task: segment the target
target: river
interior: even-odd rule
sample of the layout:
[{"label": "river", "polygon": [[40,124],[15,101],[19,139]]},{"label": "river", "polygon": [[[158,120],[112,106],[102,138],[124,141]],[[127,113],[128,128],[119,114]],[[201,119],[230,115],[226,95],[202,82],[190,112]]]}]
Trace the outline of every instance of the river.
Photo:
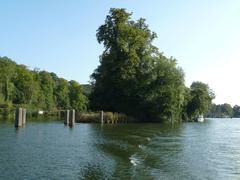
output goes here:
[{"label": "river", "polygon": [[65,127],[61,121],[34,121],[28,122],[24,128],[14,129],[13,122],[5,121],[0,121],[0,179],[95,179],[161,179],[165,180],[172,179],[196,180],[207,179],[240,179],[240,119],[209,119],[202,123],[185,123],[174,125],[152,124],[125,124],[115,125],[85,124],[76,124],[73,128]]}]

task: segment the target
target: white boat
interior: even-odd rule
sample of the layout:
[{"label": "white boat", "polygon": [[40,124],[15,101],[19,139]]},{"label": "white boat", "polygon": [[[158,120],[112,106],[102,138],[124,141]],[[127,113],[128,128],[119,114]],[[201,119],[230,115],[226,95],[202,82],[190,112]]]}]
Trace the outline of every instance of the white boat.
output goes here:
[{"label": "white boat", "polygon": [[203,115],[199,115],[197,118],[197,122],[204,122],[204,118]]},{"label": "white boat", "polygon": [[39,115],[43,115],[44,113],[44,111],[40,110],[38,112]]}]

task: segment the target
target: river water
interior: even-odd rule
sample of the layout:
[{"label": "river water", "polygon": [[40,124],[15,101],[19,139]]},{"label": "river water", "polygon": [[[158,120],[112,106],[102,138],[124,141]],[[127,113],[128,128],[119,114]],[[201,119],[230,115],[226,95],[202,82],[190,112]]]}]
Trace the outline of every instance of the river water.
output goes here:
[{"label": "river water", "polygon": [[196,180],[205,179],[240,179],[240,119],[209,119],[203,123],[186,123],[175,125],[149,124],[99,125],[101,124],[76,124],[74,128],[65,127],[61,121],[34,121],[28,122],[24,128],[14,129],[13,122],[3,121],[0,122],[0,179],[90,179],[161,179],[165,180],[172,179]]}]

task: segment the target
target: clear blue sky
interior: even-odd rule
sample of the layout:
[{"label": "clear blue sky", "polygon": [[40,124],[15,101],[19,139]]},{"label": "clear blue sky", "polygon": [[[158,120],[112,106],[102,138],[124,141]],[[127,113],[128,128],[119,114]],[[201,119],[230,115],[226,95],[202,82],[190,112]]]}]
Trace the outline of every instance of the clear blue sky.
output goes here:
[{"label": "clear blue sky", "polygon": [[194,81],[198,80],[207,83],[215,92],[217,96],[215,103],[221,103],[240,104],[240,0],[194,0],[190,1],[168,0],[67,0],[41,0],[37,1],[31,0],[0,0],[0,56],[7,56],[19,63],[27,65],[31,69],[37,67],[43,70],[51,71],[69,80],[73,79],[83,83],[88,83],[90,75],[100,62],[98,58],[104,48],[97,43],[95,35],[98,27],[103,24],[106,16],[111,7],[125,8],[129,11],[134,13],[132,18],[137,19],[141,17],[146,18],[150,28],[158,34],[158,39],[154,42],[167,57],[172,56],[178,59],[178,63],[184,70],[186,74],[186,83],[188,86]]}]

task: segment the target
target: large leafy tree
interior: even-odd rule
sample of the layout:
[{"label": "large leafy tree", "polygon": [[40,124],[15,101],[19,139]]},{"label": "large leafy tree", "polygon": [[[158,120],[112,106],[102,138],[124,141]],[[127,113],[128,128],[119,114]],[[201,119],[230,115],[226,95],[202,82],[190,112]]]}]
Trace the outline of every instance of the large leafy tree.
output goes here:
[{"label": "large leafy tree", "polygon": [[61,109],[65,109],[69,108],[70,104],[69,98],[69,94],[68,81],[62,78],[59,78],[56,82],[56,87],[54,91],[54,93],[56,97],[56,99],[57,107]]},{"label": "large leafy tree", "polygon": [[13,103],[18,104],[31,104],[33,99],[34,91],[34,82],[33,75],[24,65],[20,65],[16,67],[16,71],[15,72],[16,74],[13,80],[15,88],[15,96],[13,100]]},{"label": "large leafy tree", "polygon": [[78,111],[83,112],[81,111],[86,111],[87,109],[88,104],[88,100],[86,96],[84,95],[83,94],[83,89],[81,85],[77,82],[72,80],[72,81],[69,82],[69,94],[70,104],[72,108],[77,110]]},{"label": "large leafy tree", "polygon": [[154,70],[151,74],[154,78],[150,79],[148,86],[146,83],[147,90],[143,92],[145,95],[142,100],[145,102],[146,106],[148,106],[148,110],[150,114],[148,114],[149,117],[154,116],[151,118],[157,117],[157,119],[172,120],[170,121],[176,120],[180,121],[182,117],[182,110],[184,103],[185,93],[184,95],[185,90],[184,81],[184,74],[182,70],[176,66],[176,60],[172,59],[168,59],[164,56],[160,56],[156,63]]},{"label": "large leafy tree", "polygon": [[193,82],[190,88],[190,93],[191,99],[188,103],[187,108],[187,112],[190,119],[196,116],[204,114],[208,111],[208,109],[211,104],[212,98],[213,100],[215,96],[214,94],[207,84],[200,82]]},{"label": "large leafy tree", "polygon": [[41,71],[40,73],[39,71],[39,81],[42,95],[41,96],[41,100],[45,106],[44,109],[50,110],[56,107],[56,103],[54,97],[54,82],[50,73],[45,71]]},{"label": "large leafy tree", "polygon": [[7,57],[0,57],[0,95],[4,101],[10,101],[13,99],[14,93],[14,86],[12,81],[15,76],[16,63]]},{"label": "large leafy tree", "polygon": [[221,106],[221,110],[223,114],[227,117],[232,117],[234,113],[233,109],[231,105],[227,103],[225,103]]},{"label": "large leafy tree", "polygon": [[144,19],[140,19],[136,21],[131,20],[131,14],[125,11],[125,9],[111,9],[110,13],[107,17],[105,22],[97,31],[97,38],[99,43],[103,43],[105,49],[103,53],[100,57],[100,66],[96,69],[92,75],[93,91],[90,97],[91,103],[91,107],[95,109],[101,109],[109,111],[122,112],[132,115],[145,120],[151,120],[155,119],[159,120],[172,119],[179,119],[184,98],[183,94],[185,89],[184,86],[184,74],[182,70],[177,67],[176,60],[167,58],[160,53],[156,47],[152,44],[153,40],[157,37],[155,33],[150,30]]},{"label": "large leafy tree", "polygon": [[240,106],[236,105],[233,107],[233,115],[234,117],[238,117],[239,119],[240,115]]}]

